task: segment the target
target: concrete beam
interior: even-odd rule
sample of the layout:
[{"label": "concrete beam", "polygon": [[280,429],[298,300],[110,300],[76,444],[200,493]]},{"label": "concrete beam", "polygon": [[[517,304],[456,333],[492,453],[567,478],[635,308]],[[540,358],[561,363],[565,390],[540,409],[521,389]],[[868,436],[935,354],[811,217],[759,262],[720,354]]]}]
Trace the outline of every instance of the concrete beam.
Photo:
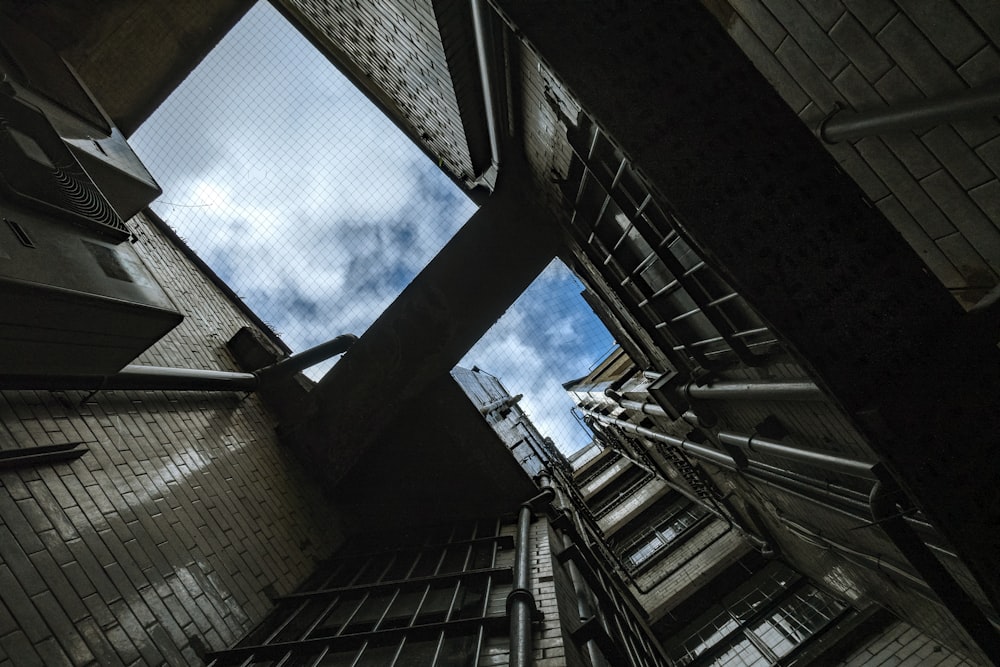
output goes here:
[{"label": "concrete beam", "polygon": [[420,398],[429,385],[447,374],[556,256],[558,237],[555,224],[545,217],[541,206],[536,204],[530,188],[516,179],[517,168],[511,164],[493,197],[475,214],[313,390],[312,415],[293,426],[287,419],[284,425],[293,429],[288,442],[304,449],[307,458],[323,469],[325,478],[338,481],[367,447],[375,443],[401,410]]}]

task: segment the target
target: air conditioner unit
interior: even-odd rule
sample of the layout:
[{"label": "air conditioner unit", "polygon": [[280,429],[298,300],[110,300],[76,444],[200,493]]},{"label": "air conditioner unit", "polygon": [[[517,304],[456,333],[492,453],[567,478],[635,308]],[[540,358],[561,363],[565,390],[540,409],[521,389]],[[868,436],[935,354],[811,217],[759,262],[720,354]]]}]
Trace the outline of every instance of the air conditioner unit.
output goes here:
[{"label": "air conditioner unit", "polygon": [[[121,217],[143,207],[160,191],[135,157],[96,104],[57,56],[20,34],[12,38],[7,23],[0,23],[0,180],[0,341],[0,374],[44,374],[107,375],[118,371],[179,323],[183,318],[128,241],[131,233]],[[75,134],[93,133],[92,144],[103,157],[80,160],[81,149]],[[39,48],[32,61],[23,60],[26,38],[31,48]],[[113,203],[105,195],[105,190],[114,193]]]},{"label": "air conditioner unit", "polygon": [[140,211],[163,192],[128,144],[124,136],[99,105],[73,70],[43,41],[5,18],[0,24],[0,77],[6,92],[42,110],[58,135],[85,169],[98,188],[122,219],[127,220]]}]

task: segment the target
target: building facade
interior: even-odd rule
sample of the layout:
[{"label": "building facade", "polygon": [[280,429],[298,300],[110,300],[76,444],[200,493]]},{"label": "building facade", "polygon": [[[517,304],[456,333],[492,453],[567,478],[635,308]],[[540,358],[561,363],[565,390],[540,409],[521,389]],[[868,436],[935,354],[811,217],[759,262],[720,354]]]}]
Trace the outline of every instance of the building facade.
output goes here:
[{"label": "building facade", "polygon": [[[990,3],[791,2],[617,3],[483,1],[277,2],[282,11],[482,207],[320,382],[265,369],[289,352],[145,207],[158,189],[123,141],[249,6],[249,2],[26,3],[0,2],[2,275],[3,487],[0,491],[0,662],[7,664],[196,664],[198,660],[393,662],[594,665],[845,660],[951,664],[1000,662],[995,433],[1000,429],[996,294],[1000,199],[995,86],[999,16]],[[512,398],[479,372],[451,373],[462,356],[557,255],[588,285],[587,298],[625,351],[571,387],[596,438],[589,453],[565,462],[528,423]],[[182,385],[131,365],[193,369]]]}]

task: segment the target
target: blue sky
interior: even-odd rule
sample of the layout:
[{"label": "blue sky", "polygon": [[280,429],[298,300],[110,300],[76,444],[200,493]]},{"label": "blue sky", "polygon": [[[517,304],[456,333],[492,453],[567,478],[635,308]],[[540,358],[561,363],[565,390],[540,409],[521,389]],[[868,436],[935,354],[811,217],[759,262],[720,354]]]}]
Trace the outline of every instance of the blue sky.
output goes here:
[{"label": "blue sky", "polygon": [[[130,139],[165,192],[153,207],[293,349],[300,350],[345,332],[361,334],[476,209],[448,178],[267,3],[258,3],[202,64]],[[477,365],[499,377],[512,393],[525,393],[523,405],[540,429],[568,452],[586,443],[586,437],[569,414],[571,404],[560,383],[585,374],[614,343],[579,295],[582,285],[560,262],[554,262],[466,357],[461,365]]]}]

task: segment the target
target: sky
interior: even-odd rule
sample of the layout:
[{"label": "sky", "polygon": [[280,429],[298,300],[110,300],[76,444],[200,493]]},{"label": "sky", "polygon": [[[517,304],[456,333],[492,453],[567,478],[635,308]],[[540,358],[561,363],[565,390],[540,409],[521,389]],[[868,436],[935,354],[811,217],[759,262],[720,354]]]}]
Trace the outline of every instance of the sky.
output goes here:
[{"label": "sky", "polygon": [[[165,192],[151,207],[297,352],[343,333],[361,334],[472,214],[476,207],[427,157],[266,2],[259,3],[129,140]],[[565,266],[555,260],[460,363],[467,368],[476,365],[500,378],[511,393],[526,394],[521,404],[543,434],[550,435],[567,454],[588,442],[588,436],[570,415],[572,404],[560,384],[585,374],[611,350],[613,340],[579,295],[582,285]],[[317,378],[326,368],[321,366],[310,373]]]}]

